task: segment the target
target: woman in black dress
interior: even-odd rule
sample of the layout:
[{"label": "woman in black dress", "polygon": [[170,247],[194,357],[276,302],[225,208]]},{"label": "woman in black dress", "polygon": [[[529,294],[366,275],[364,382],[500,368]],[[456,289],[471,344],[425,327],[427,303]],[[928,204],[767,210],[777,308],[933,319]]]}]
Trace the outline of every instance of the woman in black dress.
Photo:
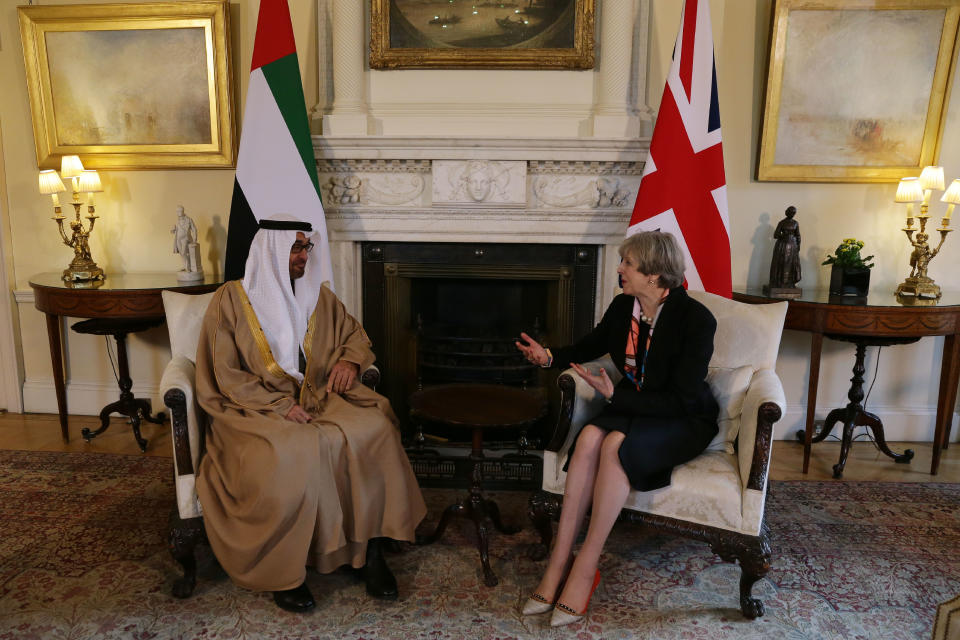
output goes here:
[{"label": "woman in black dress", "polygon": [[[553,610],[551,625],[556,626],[582,619],[599,578],[598,564],[604,543],[632,488],[647,491],[668,486],[673,468],[698,456],[717,433],[718,406],[705,380],[717,323],[708,309],[688,296],[683,286],[684,257],[675,237],[665,232],[642,232],[627,238],[620,248],[623,293],[614,299],[596,328],[576,344],[550,351],[525,334],[516,345],[529,361],[544,367],[571,367],[607,401],[605,409],[580,430],[568,460],[564,499],[556,539],[543,578],[522,611],[527,615]],[[578,364],[608,354],[624,378],[615,386],[602,368],[597,375]],[[579,553],[574,556],[573,547],[583,520],[592,503],[592,513],[587,533]]]}]

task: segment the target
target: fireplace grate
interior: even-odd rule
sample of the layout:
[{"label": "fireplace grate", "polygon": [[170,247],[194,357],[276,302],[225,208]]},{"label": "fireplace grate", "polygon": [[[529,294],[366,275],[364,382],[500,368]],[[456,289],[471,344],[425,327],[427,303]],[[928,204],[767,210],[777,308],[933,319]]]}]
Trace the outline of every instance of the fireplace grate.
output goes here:
[{"label": "fireplace grate", "polygon": [[[539,456],[531,455],[507,454],[498,458],[485,457],[482,467],[484,489],[517,490],[538,490],[541,485],[543,462]],[[470,459],[464,456],[457,457],[437,455],[429,450],[419,452],[415,449],[407,449],[407,455],[420,485],[426,487],[458,487],[470,482]]]},{"label": "fireplace grate", "polygon": [[526,361],[516,348],[513,337],[467,337],[456,335],[438,335],[430,331],[420,331],[418,337],[417,359],[418,377],[418,386],[456,382],[484,382],[525,387],[538,385],[538,367]]}]

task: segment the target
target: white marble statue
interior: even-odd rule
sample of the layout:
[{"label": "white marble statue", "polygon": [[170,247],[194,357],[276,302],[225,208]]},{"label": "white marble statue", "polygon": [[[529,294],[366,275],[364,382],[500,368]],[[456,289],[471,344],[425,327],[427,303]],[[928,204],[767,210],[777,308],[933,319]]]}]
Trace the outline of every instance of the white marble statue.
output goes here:
[{"label": "white marble statue", "polygon": [[201,265],[197,229],[192,219],[186,215],[182,205],[177,206],[177,222],[170,232],[174,235],[173,252],[180,255],[183,260],[183,269],[179,271],[177,275],[178,281],[184,282],[202,280],[204,276]]}]

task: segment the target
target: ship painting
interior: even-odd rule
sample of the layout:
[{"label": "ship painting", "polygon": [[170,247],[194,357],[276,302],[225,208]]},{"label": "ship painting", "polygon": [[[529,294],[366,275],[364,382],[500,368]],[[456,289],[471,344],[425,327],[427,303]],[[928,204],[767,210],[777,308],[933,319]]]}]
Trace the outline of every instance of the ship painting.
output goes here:
[{"label": "ship painting", "polygon": [[389,0],[391,5],[390,37],[392,46],[399,48],[484,48],[495,49],[511,47],[558,48],[572,48],[577,0]]}]

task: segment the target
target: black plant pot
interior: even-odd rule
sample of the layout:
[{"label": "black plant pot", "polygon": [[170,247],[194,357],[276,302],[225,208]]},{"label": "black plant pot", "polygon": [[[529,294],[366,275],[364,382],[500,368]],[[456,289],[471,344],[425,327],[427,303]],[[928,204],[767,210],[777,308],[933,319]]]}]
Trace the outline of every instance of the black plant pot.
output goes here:
[{"label": "black plant pot", "polygon": [[846,268],[832,265],[829,292],[832,295],[851,296],[866,297],[869,289],[870,269],[866,268]]}]

